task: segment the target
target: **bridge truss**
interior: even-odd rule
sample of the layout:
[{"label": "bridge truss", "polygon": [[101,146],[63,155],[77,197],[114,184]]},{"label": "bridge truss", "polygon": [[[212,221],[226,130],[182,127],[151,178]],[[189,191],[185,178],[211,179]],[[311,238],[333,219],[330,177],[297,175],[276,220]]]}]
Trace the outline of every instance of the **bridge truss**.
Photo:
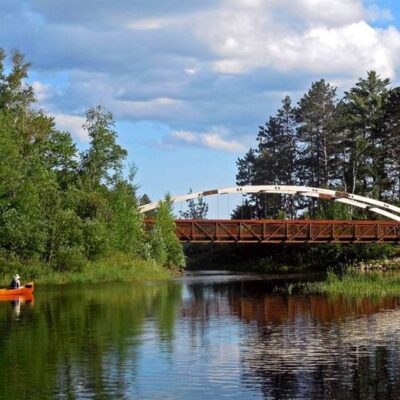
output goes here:
[{"label": "bridge truss", "polygon": [[[292,244],[301,243],[400,243],[400,222],[382,221],[353,221],[319,220],[315,221],[303,220],[176,220],[176,233],[181,242],[194,243],[284,243]],[[146,221],[151,226],[152,221]]]}]

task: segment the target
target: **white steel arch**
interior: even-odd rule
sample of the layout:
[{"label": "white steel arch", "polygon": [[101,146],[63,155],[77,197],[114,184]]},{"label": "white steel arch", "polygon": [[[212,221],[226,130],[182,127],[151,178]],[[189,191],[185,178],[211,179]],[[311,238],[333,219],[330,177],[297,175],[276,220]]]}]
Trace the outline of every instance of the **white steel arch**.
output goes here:
[{"label": "white steel arch", "polygon": [[[216,195],[231,194],[235,194],[239,193],[246,194],[264,193],[271,194],[279,194],[298,195],[323,199],[328,199],[353,206],[376,213],[396,221],[400,221],[400,207],[395,206],[384,202],[354,194],[326,189],[317,188],[302,186],[274,185],[252,185],[244,186],[216,189],[182,195],[171,197],[171,201],[174,203],[187,200]],[[157,208],[160,202],[159,200],[139,207],[140,212],[144,213]]]}]

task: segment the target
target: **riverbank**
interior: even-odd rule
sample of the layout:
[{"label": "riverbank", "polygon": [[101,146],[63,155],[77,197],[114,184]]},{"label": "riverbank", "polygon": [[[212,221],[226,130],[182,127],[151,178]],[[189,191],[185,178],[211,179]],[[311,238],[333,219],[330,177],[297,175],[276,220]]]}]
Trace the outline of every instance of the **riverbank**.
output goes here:
[{"label": "riverbank", "polygon": [[10,284],[13,274],[18,273],[24,283],[32,280],[39,284],[89,283],[122,282],[148,280],[164,280],[178,275],[179,271],[170,269],[161,266],[155,262],[138,259],[128,255],[122,254],[114,254],[114,255],[94,261],[85,263],[79,270],[73,271],[57,271],[53,269],[47,264],[39,262],[30,261],[26,263],[18,262],[10,262],[6,265],[2,265],[0,279],[0,286],[6,286]]},{"label": "riverbank", "polygon": [[349,269],[345,274],[341,275],[329,272],[325,281],[319,282],[314,282],[302,283],[295,285],[288,285],[286,289],[289,294],[295,291],[299,291],[305,294],[324,294],[332,296],[357,297],[377,297],[400,296],[400,273],[397,271],[386,271],[388,272],[376,271],[363,272],[353,269]]}]

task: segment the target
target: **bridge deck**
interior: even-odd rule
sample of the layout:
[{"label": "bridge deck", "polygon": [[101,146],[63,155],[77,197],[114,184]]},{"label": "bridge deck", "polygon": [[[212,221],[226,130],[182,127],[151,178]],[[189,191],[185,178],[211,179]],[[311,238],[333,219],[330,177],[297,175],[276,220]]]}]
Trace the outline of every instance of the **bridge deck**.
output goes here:
[{"label": "bridge deck", "polygon": [[[374,221],[349,221],[327,220],[176,220],[176,232],[181,242],[200,243],[212,242],[217,243],[289,243],[293,244],[300,243],[400,243],[400,222]],[[146,221],[151,225],[152,221]]]}]

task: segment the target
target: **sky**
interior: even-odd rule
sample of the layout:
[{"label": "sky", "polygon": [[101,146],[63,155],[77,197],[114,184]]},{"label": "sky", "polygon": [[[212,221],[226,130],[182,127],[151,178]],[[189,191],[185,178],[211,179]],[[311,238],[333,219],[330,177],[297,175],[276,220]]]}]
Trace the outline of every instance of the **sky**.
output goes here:
[{"label": "sky", "polygon": [[138,167],[137,181],[141,191],[156,200],[168,192],[176,195],[193,191],[235,186],[236,162],[254,144],[258,129],[279,107],[283,96],[290,95],[295,103],[314,81],[324,78],[337,87],[339,93],[349,88],[369,70],[375,70],[384,77],[391,77],[394,86],[399,83],[400,51],[400,2],[396,0],[221,0],[0,0],[0,45],[9,53],[13,48],[23,52],[32,65],[29,81],[35,88],[38,106],[54,116],[58,128],[70,131],[80,150],[88,145],[88,137],[82,128],[86,109],[101,104],[113,113],[120,142],[129,152],[128,161]]}]

